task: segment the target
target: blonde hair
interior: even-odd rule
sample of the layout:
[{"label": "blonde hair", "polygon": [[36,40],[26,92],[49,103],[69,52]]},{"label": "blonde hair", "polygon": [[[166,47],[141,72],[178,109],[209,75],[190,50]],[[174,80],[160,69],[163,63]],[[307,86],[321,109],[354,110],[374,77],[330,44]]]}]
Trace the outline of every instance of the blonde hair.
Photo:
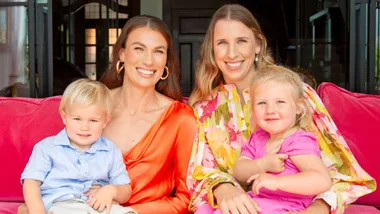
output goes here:
[{"label": "blonde hair", "polygon": [[[265,84],[273,81],[280,84],[285,84],[290,88],[293,93],[294,100],[296,104],[301,110],[301,114],[297,115],[296,120],[296,125],[302,129],[307,130],[312,120],[311,116],[305,96],[303,86],[303,82],[298,74],[282,66],[270,65],[266,65],[268,66],[263,67],[258,71],[253,80],[251,85],[250,92],[251,100],[253,100],[255,92]],[[252,111],[254,106],[252,105]]]},{"label": "blonde hair", "polygon": [[64,112],[65,108],[69,105],[77,104],[89,106],[89,105],[98,104],[102,106],[107,114],[111,114],[112,108],[112,100],[111,96],[110,91],[105,85],[100,82],[92,80],[85,78],[74,81],[70,84],[65,90],[62,97],[59,108],[59,112]]},{"label": "blonde hair", "polygon": [[220,20],[230,20],[239,21],[253,31],[256,41],[260,46],[260,52],[258,55],[258,62],[255,63],[255,67],[259,68],[268,64],[273,64],[273,60],[267,47],[267,41],[262,31],[258,22],[249,10],[242,6],[237,4],[227,4],[218,9],[213,16],[210,23],[203,42],[200,48],[199,53],[200,58],[199,59],[197,65],[195,86],[189,98],[189,105],[193,105],[199,101],[206,100],[212,95],[212,90],[224,81],[222,74],[215,61],[213,50],[213,37],[216,23]]}]

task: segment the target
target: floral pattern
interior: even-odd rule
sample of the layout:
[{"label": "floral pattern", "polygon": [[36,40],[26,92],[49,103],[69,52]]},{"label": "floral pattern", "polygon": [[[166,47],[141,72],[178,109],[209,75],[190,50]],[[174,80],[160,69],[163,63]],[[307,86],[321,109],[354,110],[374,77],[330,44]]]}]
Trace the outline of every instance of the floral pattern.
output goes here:
[{"label": "floral pattern", "polygon": [[[250,120],[251,115],[250,106],[249,89],[243,91],[242,101],[234,85],[221,85],[214,89],[213,100],[198,102],[194,107],[199,130],[194,142],[187,180],[188,187],[191,195],[191,201],[189,206],[189,210],[194,212],[202,205],[208,203],[213,207],[217,207],[212,191],[215,186],[224,182],[229,182],[240,188],[242,186],[231,176],[234,163],[240,155],[242,145],[247,141],[251,133],[257,127],[251,127]],[[333,187],[328,191],[316,197],[321,198],[327,202],[331,207],[331,213],[343,213],[345,207],[349,204],[353,202],[359,197],[372,192],[376,189],[376,181],[361,168],[349,149],[347,144],[334,123],[316,92],[309,86],[305,84],[304,88],[307,99],[310,105],[314,123],[310,125],[310,130],[316,135],[321,152],[322,159],[330,171],[330,175],[333,179]]]}]

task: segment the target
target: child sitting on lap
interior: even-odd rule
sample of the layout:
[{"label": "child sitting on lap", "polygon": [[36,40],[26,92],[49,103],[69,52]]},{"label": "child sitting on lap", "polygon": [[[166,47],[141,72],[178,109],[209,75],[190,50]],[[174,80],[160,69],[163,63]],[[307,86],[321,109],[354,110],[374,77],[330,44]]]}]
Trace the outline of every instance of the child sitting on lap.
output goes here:
[{"label": "child sitting on lap", "polygon": [[312,133],[306,131],[308,125],[311,121],[311,116],[303,92],[303,83],[297,74],[281,66],[270,65],[260,70],[253,81],[250,94],[252,103],[253,117],[253,124],[257,124],[258,128],[251,136],[246,144],[242,149],[242,156],[236,163],[234,167],[234,177],[243,182],[252,183],[252,191],[247,194],[257,201],[262,210],[261,214],[279,214],[304,210],[311,204],[315,196],[330,189],[331,181],[328,171],[320,157],[320,152],[316,138]]}]

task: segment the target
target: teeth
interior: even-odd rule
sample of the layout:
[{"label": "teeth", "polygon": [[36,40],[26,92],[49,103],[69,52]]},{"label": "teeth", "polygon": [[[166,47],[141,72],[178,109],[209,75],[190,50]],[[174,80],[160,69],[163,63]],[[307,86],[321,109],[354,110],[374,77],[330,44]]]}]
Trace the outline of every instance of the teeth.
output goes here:
[{"label": "teeth", "polygon": [[234,63],[227,63],[228,66],[237,68],[238,67],[243,63],[241,62],[236,62]]},{"label": "teeth", "polygon": [[137,71],[143,73],[144,74],[151,75],[155,72],[149,70],[139,69],[137,69]]}]

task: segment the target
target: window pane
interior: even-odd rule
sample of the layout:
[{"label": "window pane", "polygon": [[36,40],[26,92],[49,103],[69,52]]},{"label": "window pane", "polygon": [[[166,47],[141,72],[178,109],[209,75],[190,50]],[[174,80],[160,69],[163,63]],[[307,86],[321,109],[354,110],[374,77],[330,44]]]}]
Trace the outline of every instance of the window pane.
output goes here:
[{"label": "window pane", "polygon": [[128,0],[118,0],[118,3],[121,5],[128,6]]},{"label": "window pane", "polygon": [[90,3],[86,5],[85,6],[85,18],[88,19],[99,19],[99,3]]},{"label": "window pane", "polygon": [[96,44],[96,31],[93,27],[92,29],[86,29],[85,33],[86,37],[86,44]]},{"label": "window pane", "polygon": [[[11,7],[0,7],[0,67],[1,65],[0,74],[0,96],[9,96],[28,97],[30,96],[29,75],[29,51],[27,42],[28,38],[27,12],[25,6],[13,6]],[[4,3],[9,1],[0,1]]]},{"label": "window pane", "polygon": [[112,52],[113,48],[112,45],[114,45],[116,43],[117,39],[117,32],[119,36],[120,35],[122,30],[121,28],[118,29],[118,33],[116,28],[110,28],[109,31],[109,45],[110,43],[109,52],[109,62],[113,61],[112,60]]},{"label": "window pane", "polygon": [[86,51],[85,49],[86,53],[85,62],[87,63],[92,62],[90,63],[95,63],[96,61],[96,47],[86,47]]},{"label": "window pane", "polygon": [[[122,13],[118,13],[118,14],[114,11],[112,9],[108,9],[109,13],[109,18],[112,19],[116,19],[117,16],[120,19],[126,19],[128,18],[128,14]],[[102,5],[102,19],[107,19],[107,7],[104,5]]]}]

